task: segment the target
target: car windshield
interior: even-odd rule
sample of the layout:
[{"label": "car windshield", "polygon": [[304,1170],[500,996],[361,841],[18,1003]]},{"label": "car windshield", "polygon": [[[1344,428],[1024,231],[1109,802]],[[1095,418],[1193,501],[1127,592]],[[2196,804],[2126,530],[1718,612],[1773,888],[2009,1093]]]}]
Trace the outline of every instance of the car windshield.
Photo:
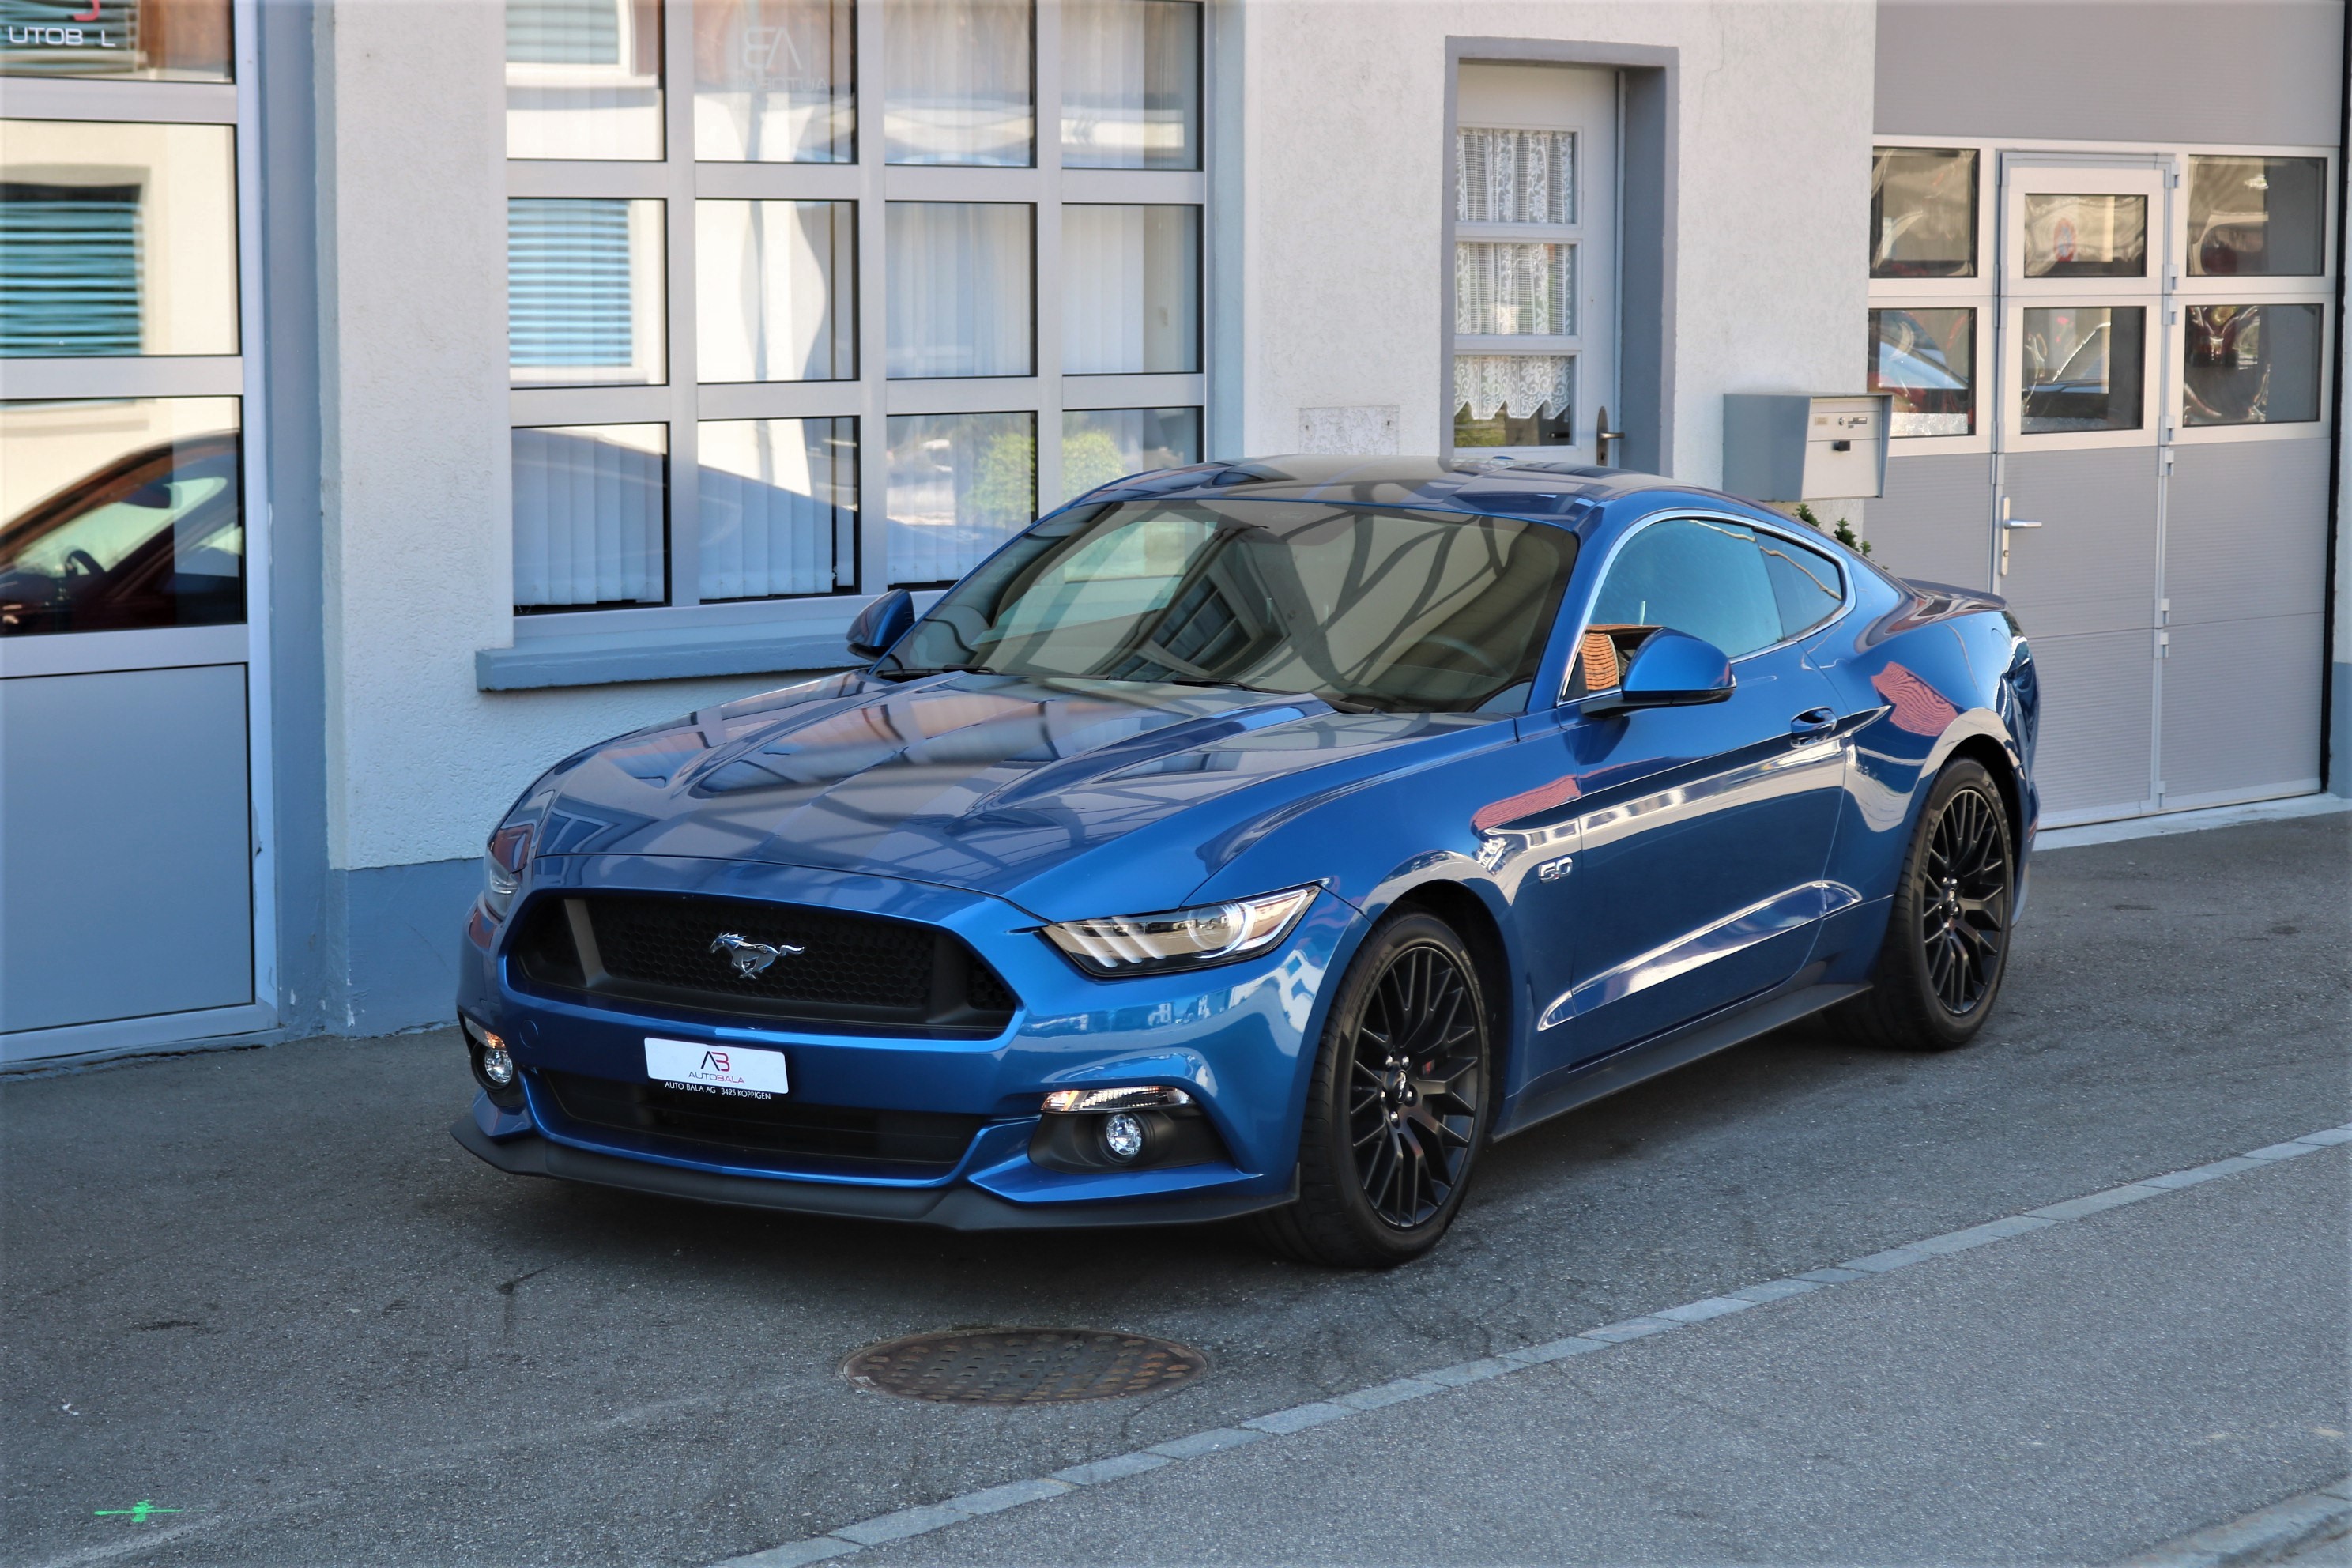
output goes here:
[{"label": "car windshield", "polygon": [[1078,509],[1039,523],[951,590],[877,668],[886,678],[957,669],[1031,676],[1213,685],[1323,697],[1338,705],[1414,711],[1520,710],[1575,557],[1576,536],[1554,525],[1509,519],[1307,502],[1138,501]]}]

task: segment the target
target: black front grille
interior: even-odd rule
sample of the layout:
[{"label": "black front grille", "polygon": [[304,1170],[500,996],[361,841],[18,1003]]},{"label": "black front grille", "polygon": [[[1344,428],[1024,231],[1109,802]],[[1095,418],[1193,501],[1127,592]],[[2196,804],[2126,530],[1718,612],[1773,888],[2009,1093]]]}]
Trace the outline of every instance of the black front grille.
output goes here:
[{"label": "black front grille", "polygon": [[1007,985],[958,938],[939,928],[802,906],[659,894],[600,893],[541,898],[525,913],[509,952],[517,976],[530,988],[639,1002],[674,1010],[948,1034],[996,1034],[1019,1005]]},{"label": "black front grille", "polygon": [[952,1171],[984,1122],[982,1116],[874,1110],[811,1104],[782,1097],[766,1100],[671,1089],[657,1083],[616,1081],[562,1072],[540,1071],[533,1075],[565,1119],[584,1127],[618,1131],[684,1145],[707,1155],[748,1154],[761,1160],[853,1166],[869,1174],[889,1173],[913,1178],[937,1178]]}]

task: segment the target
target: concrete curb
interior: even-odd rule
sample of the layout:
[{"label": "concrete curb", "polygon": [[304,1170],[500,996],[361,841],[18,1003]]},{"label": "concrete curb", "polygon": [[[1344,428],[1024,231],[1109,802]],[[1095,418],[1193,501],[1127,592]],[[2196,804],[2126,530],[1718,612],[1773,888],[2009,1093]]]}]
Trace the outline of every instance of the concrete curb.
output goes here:
[{"label": "concrete curb", "polygon": [[2294,1497],[2233,1521],[2184,1537],[2118,1565],[2122,1568],[2242,1568],[2280,1562],[2294,1552],[2352,1534],[2352,1477],[2321,1489]]}]

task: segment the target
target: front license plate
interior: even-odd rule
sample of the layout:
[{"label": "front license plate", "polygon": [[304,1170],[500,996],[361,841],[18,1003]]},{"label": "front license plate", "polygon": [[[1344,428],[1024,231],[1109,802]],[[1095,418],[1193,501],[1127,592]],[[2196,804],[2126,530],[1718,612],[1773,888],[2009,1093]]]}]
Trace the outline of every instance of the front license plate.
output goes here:
[{"label": "front license plate", "polygon": [[788,1091],[786,1059],[783,1052],[647,1037],[644,1040],[647,1075],[654,1079],[698,1087],[762,1094],[782,1094]]}]

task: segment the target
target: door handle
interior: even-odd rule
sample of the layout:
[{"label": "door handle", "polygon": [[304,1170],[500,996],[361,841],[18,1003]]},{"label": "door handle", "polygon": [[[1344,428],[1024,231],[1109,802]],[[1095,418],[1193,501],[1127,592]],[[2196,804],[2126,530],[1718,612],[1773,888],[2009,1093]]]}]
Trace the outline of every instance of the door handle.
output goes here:
[{"label": "door handle", "polygon": [[1610,467],[1610,449],[1612,444],[1623,440],[1625,433],[1621,429],[1612,430],[1609,426],[1609,417],[1606,406],[1598,409],[1595,426],[1595,465],[1603,468]]},{"label": "door handle", "polygon": [[2012,519],[2011,515],[2011,499],[2006,495],[2001,498],[1999,525],[1998,574],[2005,577],[2011,571],[2011,531],[2021,529],[2040,529],[2045,525],[2040,521]]},{"label": "door handle", "polygon": [[1818,706],[1795,715],[1790,722],[1790,731],[1792,742],[1801,743],[1827,734],[1836,727],[1837,718],[1834,709]]}]

